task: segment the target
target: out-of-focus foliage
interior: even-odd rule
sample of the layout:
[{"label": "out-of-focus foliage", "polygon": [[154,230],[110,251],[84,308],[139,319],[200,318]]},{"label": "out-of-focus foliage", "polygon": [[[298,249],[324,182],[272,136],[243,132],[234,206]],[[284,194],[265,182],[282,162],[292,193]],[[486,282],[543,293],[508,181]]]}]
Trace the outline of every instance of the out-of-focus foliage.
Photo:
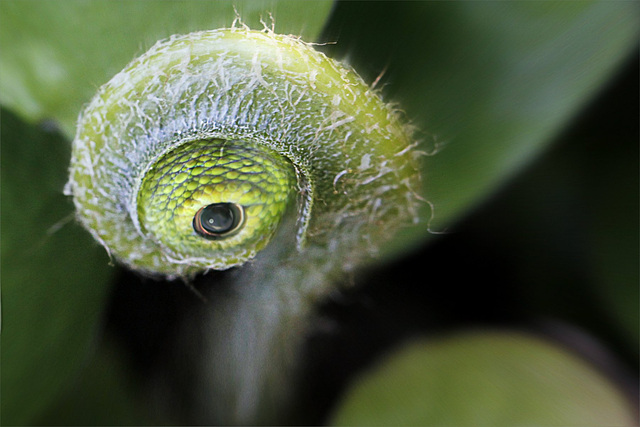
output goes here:
[{"label": "out-of-focus foliage", "polygon": [[332,4],[326,0],[315,0],[302,3],[294,0],[220,1],[170,1],[154,0],[141,2],[128,0],[100,1],[69,0],[61,4],[57,2],[24,0],[26,1],[3,1],[0,10],[0,50],[2,54],[0,65],[0,102],[31,122],[53,118],[69,138],[75,134],[75,122],[82,105],[87,103],[99,86],[106,82],[136,56],[144,52],[157,41],[171,35],[215,28],[230,27],[237,17],[253,28],[262,28],[277,23],[276,29],[282,33],[300,34],[312,41],[322,28]]},{"label": "out-of-focus foliage", "polygon": [[[386,98],[397,103],[418,130],[417,136],[426,142],[426,150],[437,150],[438,154],[424,158],[425,196],[434,207],[429,229],[441,232],[469,208],[500,187],[506,179],[533,159],[567,124],[630,54],[637,41],[640,19],[636,6],[627,2],[553,2],[373,2],[363,8],[357,3],[342,4],[341,21],[330,22],[328,38],[334,34],[338,44],[327,47],[333,56],[343,56],[372,82],[384,70],[381,81]],[[409,232],[420,243],[425,237],[427,226]]]},{"label": "out-of-focus foliage", "polygon": [[370,373],[359,378],[336,412],[333,425],[382,425],[467,426],[514,426],[529,425],[552,426],[625,426],[634,424],[630,404],[610,382],[582,360],[558,347],[539,339],[516,333],[494,332],[478,332],[414,343],[391,355]]},{"label": "out-of-focus foliage", "polygon": [[53,399],[71,377],[85,362],[97,331],[97,322],[102,311],[107,293],[108,259],[104,252],[78,224],[73,222],[73,205],[61,192],[67,178],[65,165],[70,155],[70,147],[59,135],[46,132],[27,125],[12,114],[3,112],[1,134],[2,246],[2,422],[6,425],[18,425],[27,423]]},{"label": "out-of-focus foliage", "polygon": [[81,375],[65,387],[56,401],[37,417],[33,419],[32,424],[37,425],[74,425],[78,426],[97,425],[146,425],[167,424],[166,420],[160,420],[150,414],[143,395],[135,385],[131,370],[129,370],[117,345],[107,342],[102,342],[100,346],[96,348],[92,358],[83,370]]},{"label": "out-of-focus foliage", "polygon": [[[229,2],[171,1],[6,1],[0,2],[0,101],[2,105],[2,423],[7,424],[51,423],[72,424],[167,423],[149,416],[134,386],[136,376],[127,370],[112,341],[101,342],[99,322],[112,272],[103,250],[71,221],[72,205],[62,194],[76,115],[98,87],[158,39],[177,33],[231,25],[237,14],[254,29],[270,24],[272,12],[276,32],[302,34],[305,40],[314,41],[326,23],[322,41],[336,43],[317,47],[352,64],[368,82],[376,81],[386,99],[397,103],[417,128],[426,150],[438,150],[437,155],[424,157],[424,195],[436,210],[425,204],[424,222],[391,245],[389,254],[408,252],[429,237],[427,229],[445,231],[480,202],[489,198],[558,137],[602,88],[637,45],[640,20],[635,2],[343,2],[334,7],[328,2],[263,1]],[[512,198],[498,210],[511,213],[499,225],[480,215],[485,240],[502,239],[503,258],[519,283],[513,286],[529,299],[525,309],[575,322],[592,333],[616,335],[622,353],[637,355],[638,319],[637,129],[630,156],[628,134],[620,135],[605,127],[605,133],[563,135],[590,148],[589,142],[610,138],[612,149],[599,143],[600,154],[578,164],[555,157],[535,170],[524,199]],[[360,424],[374,422],[368,415],[397,416],[391,423],[413,420],[411,404],[427,399],[429,411],[419,424],[475,424],[474,420],[517,422],[518,418],[498,405],[510,402],[503,394],[511,380],[529,384],[517,394],[531,418],[543,423],[561,398],[578,408],[600,395],[589,408],[624,423],[630,418],[626,403],[599,374],[579,360],[539,340],[518,336],[477,334],[431,342],[402,351],[393,366],[385,365],[357,385],[335,420]],[[472,296],[481,283],[456,283],[453,274],[437,281],[422,275],[416,286],[453,288]],[[584,210],[583,200],[593,200],[589,214],[572,217],[573,197],[582,192],[576,206]],[[589,242],[581,241],[569,227],[575,224],[591,231]],[[588,258],[588,284],[574,281],[576,269],[583,269]],[[554,375],[541,380],[535,372],[559,372],[567,381],[558,384]],[[466,398],[480,395],[488,405],[468,407]],[[382,395],[396,390],[406,399],[383,402]],[[602,304],[595,308],[583,302],[594,295],[602,296]],[[549,187],[572,179],[581,181],[570,189]],[[464,297],[453,295],[441,304],[454,306]],[[466,255],[483,259],[485,247]],[[504,364],[492,359],[503,348]],[[430,262],[426,258],[416,270],[421,272]],[[394,379],[385,379],[389,368],[395,370]],[[378,399],[372,408],[366,402],[374,395]],[[58,126],[63,137],[46,129]],[[491,234],[500,227],[515,231]],[[401,307],[394,312],[400,319],[405,314]],[[630,114],[625,103],[619,115]],[[556,221],[536,221],[557,215]]]}]

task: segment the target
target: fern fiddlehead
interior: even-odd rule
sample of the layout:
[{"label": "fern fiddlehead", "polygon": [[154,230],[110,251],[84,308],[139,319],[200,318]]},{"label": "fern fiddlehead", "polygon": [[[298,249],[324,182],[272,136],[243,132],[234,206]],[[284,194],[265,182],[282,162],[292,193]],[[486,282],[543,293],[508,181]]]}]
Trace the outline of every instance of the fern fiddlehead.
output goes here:
[{"label": "fern fiddlehead", "polygon": [[[242,264],[266,245],[289,207],[297,216],[297,247],[303,250],[307,239],[313,244],[347,246],[352,250],[371,252],[395,230],[414,218],[419,177],[410,147],[412,140],[394,111],[354,73],[295,38],[240,28],[195,33],[158,43],[103,86],[81,116],[75,140],[69,187],[82,223],[123,263],[146,272],[180,277],[204,269],[222,269]],[[207,234],[200,221],[205,207],[216,210],[219,222],[232,215],[231,223],[242,217],[230,232]]]},{"label": "fern fiddlehead", "polygon": [[398,230],[417,221],[420,179],[412,134],[396,112],[352,70],[332,60],[297,38],[243,28],[233,28],[193,33],[162,40],[102,86],[80,116],[74,144],[67,193],[73,195],[79,220],[118,261],[146,274],[188,278],[201,271],[242,266],[235,275],[234,294],[215,298],[217,305],[205,320],[211,332],[206,336],[209,358],[227,362],[210,366],[203,386],[217,393],[217,398],[202,394],[205,408],[216,407],[216,416],[206,422],[256,422],[266,390],[279,389],[280,399],[268,392],[270,409],[287,400],[280,385],[290,370],[281,370],[274,361],[299,347],[313,302],[330,292],[335,278],[373,256]]}]

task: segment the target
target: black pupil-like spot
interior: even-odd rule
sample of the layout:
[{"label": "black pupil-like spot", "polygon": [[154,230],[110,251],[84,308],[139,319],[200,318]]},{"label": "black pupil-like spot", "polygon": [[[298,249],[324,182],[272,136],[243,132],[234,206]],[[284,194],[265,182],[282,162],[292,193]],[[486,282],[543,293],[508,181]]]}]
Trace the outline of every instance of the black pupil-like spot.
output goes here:
[{"label": "black pupil-like spot", "polygon": [[201,208],[196,214],[193,221],[193,226],[195,231],[202,236],[209,239],[215,239],[228,236],[239,228],[243,221],[243,211],[241,206],[231,203],[216,203]]}]

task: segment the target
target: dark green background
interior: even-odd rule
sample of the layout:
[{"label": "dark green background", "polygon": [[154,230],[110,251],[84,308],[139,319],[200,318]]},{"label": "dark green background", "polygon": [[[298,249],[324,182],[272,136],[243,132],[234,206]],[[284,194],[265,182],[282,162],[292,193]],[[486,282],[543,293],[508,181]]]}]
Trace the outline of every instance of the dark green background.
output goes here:
[{"label": "dark green background", "polygon": [[[396,411],[420,413],[423,404],[408,408],[366,400],[378,390],[429,401],[458,374],[455,366],[421,371],[424,387],[403,388],[403,382],[385,382],[381,365],[387,356],[399,361],[397,379],[410,366],[431,366],[428,344],[413,358],[402,358],[405,342],[443,339],[445,354],[465,358],[446,338],[472,330],[477,354],[491,353],[493,331],[511,331],[526,349],[532,333],[540,342],[528,355],[505,353],[516,366],[569,366],[565,383],[543,383],[564,390],[564,416],[592,404],[574,390],[585,387],[603,391],[602,409],[621,422],[637,419],[638,355],[638,8],[635,2],[346,2],[335,5],[317,2],[242,2],[236,9],[254,29],[274,11],[276,31],[300,34],[326,44],[317,48],[354,66],[368,82],[376,81],[385,98],[403,110],[427,148],[439,153],[424,158],[425,197],[434,205],[433,213],[426,204],[421,225],[401,235],[388,247],[387,262],[349,279],[358,286],[318,305],[318,329],[299,356],[304,367],[294,422],[313,423],[346,420],[365,424],[370,413],[402,423]],[[97,87],[158,39],[174,33],[230,25],[235,13],[231,2],[4,2],[0,3],[0,67],[2,202],[2,424],[184,424],[199,418],[188,407],[188,383],[176,383],[174,413],[168,417],[147,404],[149,378],[170,367],[161,356],[171,350],[173,329],[199,300],[182,283],[144,280],[113,265],[100,247],[72,221],[72,203],[62,195],[75,117]],[[553,424],[552,414],[538,410],[552,395],[514,374],[512,395],[526,408],[509,418],[495,418],[502,410],[482,403],[488,391],[481,387],[469,395],[454,392],[440,403],[440,413],[422,414],[424,423],[461,425],[469,422],[458,408],[467,408],[482,420],[511,425],[527,422]],[[563,351],[547,359],[535,352],[549,344]],[[598,374],[587,384],[580,384],[584,368]],[[479,377],[473,384],[491,383],[491,377]],[[476,367],[472,351],[464,366]],[[492,400],[510,404],[497,392]],[[194,286],[208,286],[205,277]]]}]

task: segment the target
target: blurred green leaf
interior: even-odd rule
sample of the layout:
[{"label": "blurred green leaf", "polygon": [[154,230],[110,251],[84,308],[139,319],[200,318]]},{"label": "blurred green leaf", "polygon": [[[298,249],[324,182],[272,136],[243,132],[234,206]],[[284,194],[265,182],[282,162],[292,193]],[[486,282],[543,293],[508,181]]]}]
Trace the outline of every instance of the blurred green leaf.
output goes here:
[{"label": "blurred green leaf", "polygon": [[529,425],[552,426],[625,426],[636,425],[629,401],[603,376],[581,359],[551,344],[529,336],[513,333],[484,332],[464,334],[444,339],[413,343],[391,355],[376,368],[362,376],[346,394],[333,419],[333,425],[412,425],[435,426],[516,426]]},{"label": "blurred green leaf", "polygon": [[106,340],[100,344],[82,371],[80,376],[76,378],[65,391],[36,421],[35,425],[73,425],[77,426],[100,425],[147,425],[166,424],[166,420],[162,422],[151,415],[147,409],[145,394],[140,392],[138,385],[134,383],[133,377],[127,368],[126,361],[119,352],[119,348],[114,342]]},{"label": "blurred green leaf", "polygon": [[301,35],[307,40],[314,40],[324,24],[333,2],[327,0],[317,0],[301,2],[290,0],[190,1],[136,1],[132,0],[98,1],[73,0],[58,2],[20,0],[0,2],[0,50],[2,54],[0,65],[0,102],[31,122],[46,119],[58,120],[66,135],[72,138],[75,128],[75,122],[82,105],[88,102],[101,84],[105,83],[137,55],[142,53],[158,40],[176,34],[231,26],[237,13],[247,25],[257,29],[272,25],[271,16],[277,32]]},{"label": "blurred green leaf", "polygon": [[[399,106],[419,129],[418,136],[427,142],[426,146],[439,152],[424,161],[424,195],[435,207],[429,226],[424,222],[417,230],[408,230],[398,244],[406,250],[408,241],[421,242],[429,230],[443,231],[469,209],[495,191],[508,178],[537,156],[587,103],[637,45],[640,9],[632,2],[552,2],[339,2],[336,12],[337,18],[326,33],[327,40],[337,39],[338,44],[327,48],[332,55],[344,57],[371,82],[383,72],[380,82],[387,99],[398,102]],[[430,218],[432,213],[426,204],[423,218]],[[361,15],[365,18],[356,20],[351,17]]]},{"label": "blurred green leaf", "polygon": [[66,168],[71,148],[60,135],[46,132],[29,126],[10,113],[3,111],[1,134],[1,217],[2,239],[1,243],[2,297],[2,424],[10,425],[27,423],[48,404],[86,357],[105,301],[109,271],[108,260],[105,253],[73,219],[73,207],[71,201],[61,193],[67,178]]}]

